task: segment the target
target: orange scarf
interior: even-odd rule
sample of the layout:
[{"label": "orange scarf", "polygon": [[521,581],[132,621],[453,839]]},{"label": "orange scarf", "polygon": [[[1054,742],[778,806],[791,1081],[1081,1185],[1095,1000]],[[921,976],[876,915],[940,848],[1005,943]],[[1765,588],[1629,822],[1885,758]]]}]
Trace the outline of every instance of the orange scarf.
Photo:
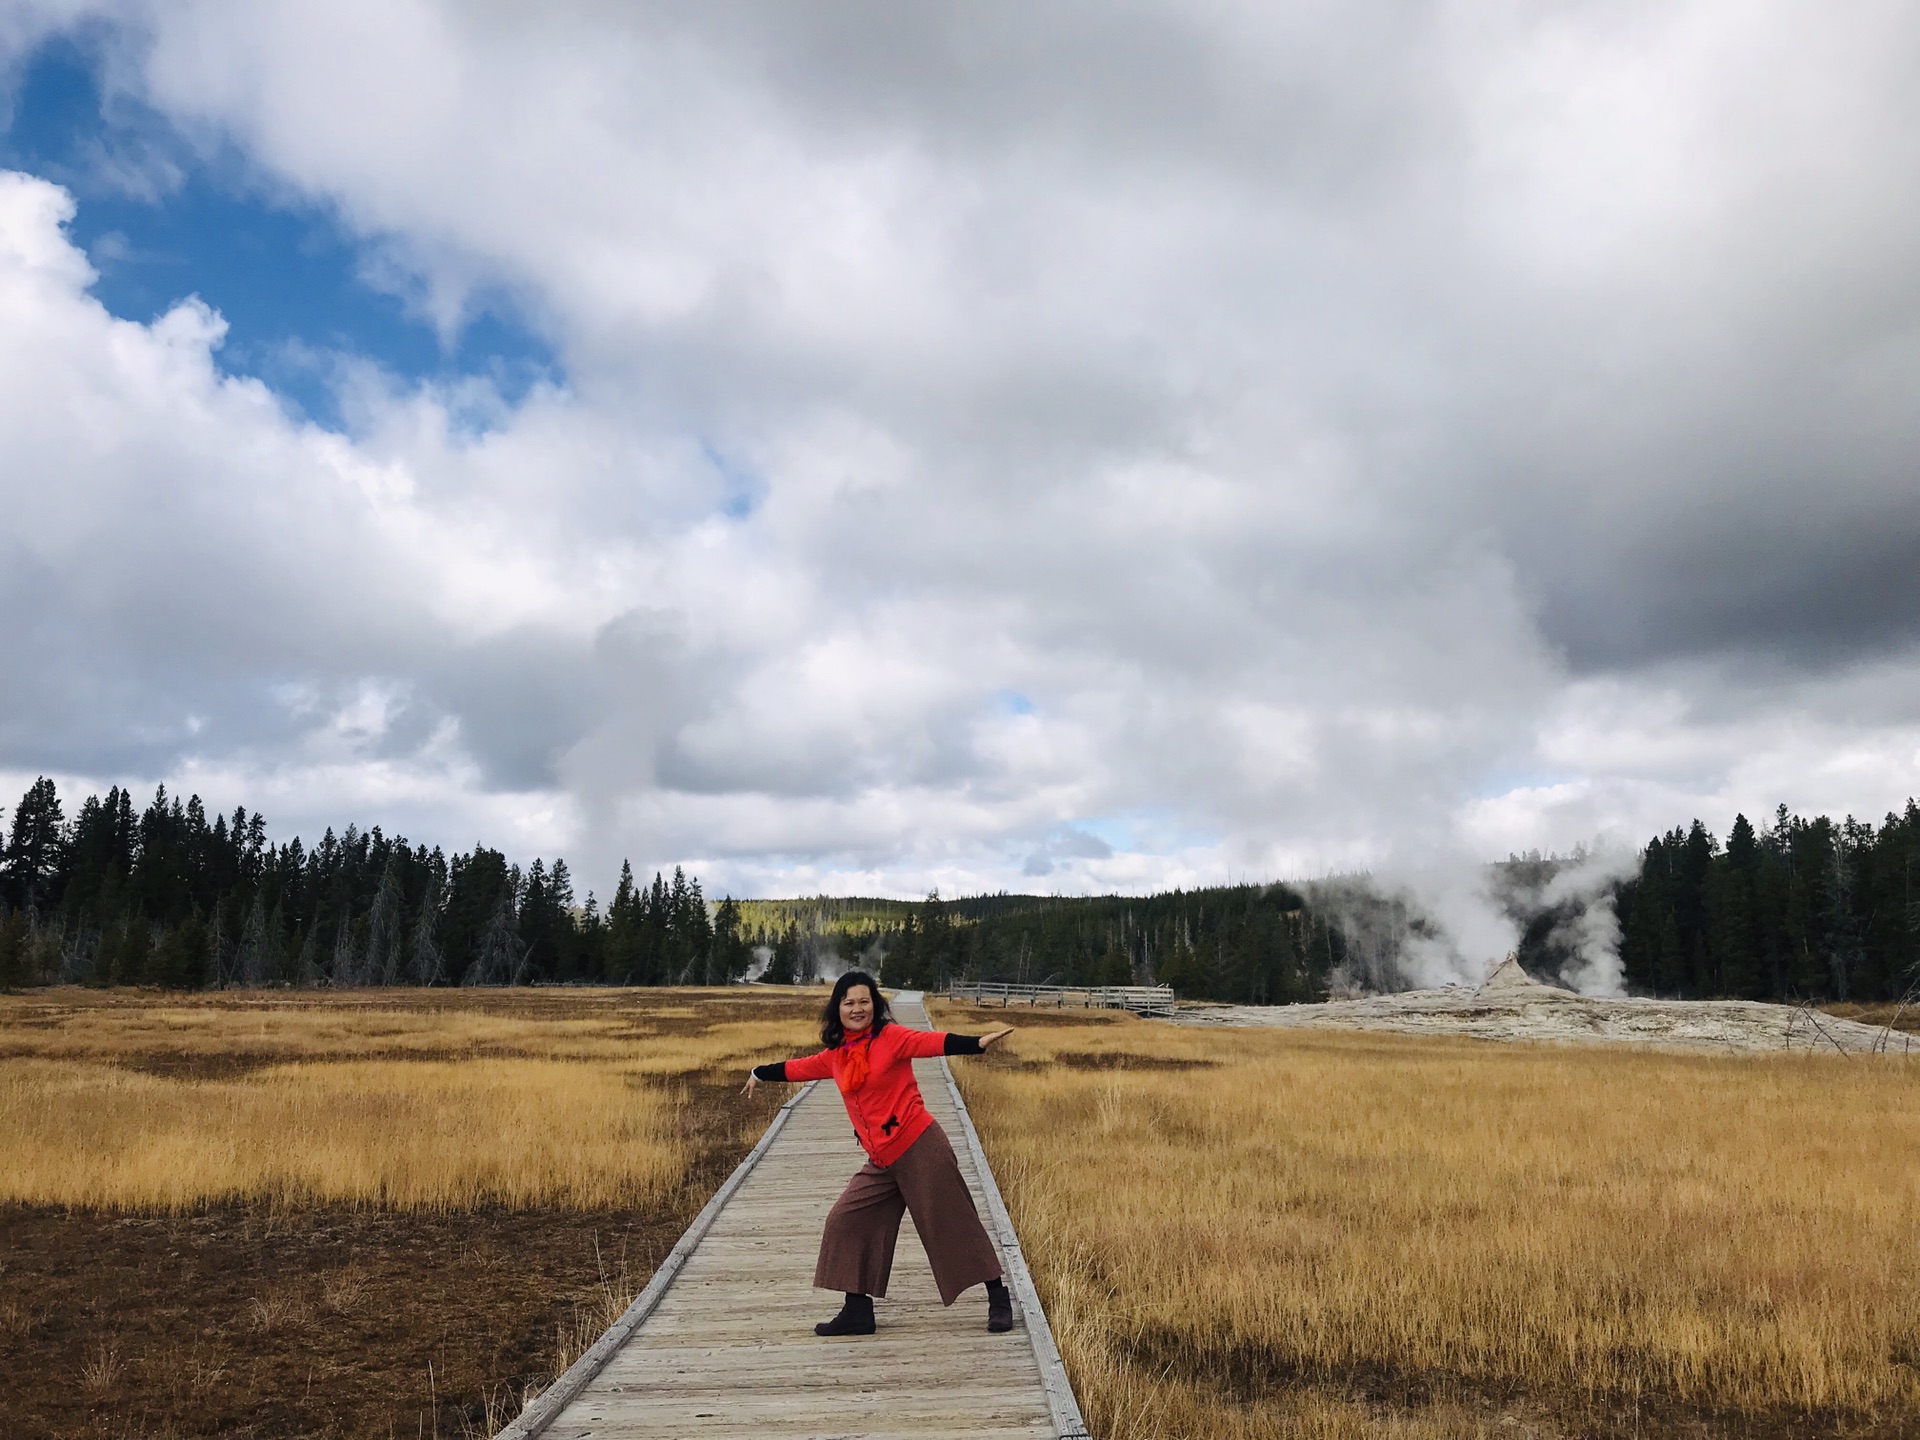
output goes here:
[{"label": "orange scarf", "polygon": [[843,1094],[854,1092],[863,1086],[869,1075],[869,1054],[873,1034],[870,1028],[857,1035],[847,1037],[843,1044],[845,1059],[842,1067],[836,1076],[836,1083]]}]

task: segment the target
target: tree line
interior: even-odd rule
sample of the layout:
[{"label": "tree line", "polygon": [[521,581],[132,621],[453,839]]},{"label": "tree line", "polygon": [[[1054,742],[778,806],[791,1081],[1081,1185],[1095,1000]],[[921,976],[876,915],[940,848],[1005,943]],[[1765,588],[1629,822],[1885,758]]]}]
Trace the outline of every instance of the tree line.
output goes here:
[{"label": "tree line", "polygon": [[1771,823],[1758,830],[1743,814],[1735,818],[1724,845],[1698,820],[1654,838],[1643,851],[1638,873],[1618,886],[1616,904],[1622,933],[1621,958],[1627,982],[1635,992],[1690,998],[1719,997],[1778,1000],[1889,1001],[1908,995],[1920,980],[1920,810],[1910,798],[1903,813],[1889,813],[1878,828],[1849,816],[1837,824],[1824,815],[1809,821],[1778,806]]},{"label": "tree line", "polygon": [[[1403,947],[1435,936],[1430,921],[1359,877],[1303,885],[1247,884],[1134,897],[980,896],[909,901],[844,898],[710,903],[682,869],[641,884],[626,864],[604,913],[592,892],[579,901],[563,858],[522,869],[485,845],[452,856],[373,829],[328,830],[310,851],[299,838],[272,845],[259,813],[207,814],[197,795],[183,802],[161,788],[143,809],[121,787],[87,797],[69,821],[52,780],[38,779],[14,809],[0,856],[0,986],[57,980],[168,986],[727,983],[753,973],[770,982],[805,983],[858,963],[902,987],[935,988],[954,978],[1063,985],[1169,983],[1181,996],[1264,1005],[1325,998],[1331,987],[1398,988]],[[1920,983],[1920,809],[1913,801],[1879,825],[1777,812],[1765,829],[1737,816],[1724,845],[1699,820],[1651,839],[1632,874],[1612,887],[1624,977],[1634,993],[1687,998],[1872,1001],[1901,998]],[[1550,980],[1567,968],[1567,913],[1510,898],[1523,965]],[[1557,861],[1529,855],[1494,866],[1492,892],[1514,898],[1541,893]]]},{"label": "tree line", "polygon": [[38,779],[15,808],[0,857],[0,986],[57,980],[175,987],[298,986],[725,983],[755,972],[770,983],[806,983],[857,963],[904,987],[937,987],[955,976],[1020,983],[1087,984],[1170,983],[1182,994],[1251,1004],[1323,998],[1329,977],[1379,947],[1378,926],[1355,928],[1352,896],[1334,914],[1287,885],[1244,885],[1134,897],[1067,897],[997,894],[917,901],[828,898],[707,904],[699,882],[679,869],[641,885],[626,864],[604,913],[593,893],[577,901],[567,862],[535,860],[526,872],[486,845],[452,855],[371,829],[328,830],[310,851],[299,838],[270,844],[263,815],[242,808],[209,817],[198,796],[182,801],[161,787],[144,809],[121,787],[87,797],[69,821],[52,780]]},{"label": "tree line", "polygon": [[14,810],[0,857],[0,986],[55,981],[199,988],[209,986],[492,985],[574,981],[619,984],[722,983],[743,976],[753,960],[734,900],[710,908],[697,881],[680,870],[642,885],[626,864],[604,913],[592,892],[579,902],[565,860],[536,860],[525,871],[485,845],[454,855],[351,825],[337,837],[331,827],[310,851],[298,837],[279,845],[268,843],[264,818],[243,808],[210,819],[197,795],[183,802],[162,787],[143,809],[120,787],[86,798],[69,821],[52,780],[40,778]]},{"label": "tree line", "polygon": [[[1130,897],[985,896],[917,902],[839,899],[746,902],[754,921],[752,941],[773,957],[765,979],[804,980],[854,964],[883,967],[888,984],[935,988],[953,978],[1071,985],[1167,982],[1183,997],[1256,1004],[1323,999],[1332,991],[1405,989],[1402,957],[1410,945],[1440,939],[1440,929],[1403,896],[1382,893],[1363,875],[1302,884],[1240,885]],[[1920,809],[1913,800],[1877,827],[1857,820],[1805,819],[1779,807],[1766,830],[1737,816],[1724,847],[1700,820],[1649,840],[1631,874],[1609,886],[1599,899],[1615,908],[1624,976],[1632,993],[1665,997],[1874,1002],[1902,998],[1920,984]],[[1550,983],[1576,971],[1580,958],[1570,939],[1586,899],[1553,904],[1538,899],[1566,860],[1529,854],[1490,865],[1487,889],[1515,923],[1522,966]]]},{"label": "tree line", "polygon": [[1058,897],[995,895],[944,900],[936,893],[919,902],[846,901],[837,903],[749,901],[746,908],[757,922],[752,939],[770,955],[764,978],[774,983],[802,981],[855,965],[879,969],[887,983],[905,988],[937,988],[955,978],[1016,983],[1075,985],[1168,983],[1181,995],[1257,1004],[1324,998],[1328,976],[1348,963],[1350,928],[1311,907],[1300,890],[1274,883],[1170,892],[1144,897]]}]

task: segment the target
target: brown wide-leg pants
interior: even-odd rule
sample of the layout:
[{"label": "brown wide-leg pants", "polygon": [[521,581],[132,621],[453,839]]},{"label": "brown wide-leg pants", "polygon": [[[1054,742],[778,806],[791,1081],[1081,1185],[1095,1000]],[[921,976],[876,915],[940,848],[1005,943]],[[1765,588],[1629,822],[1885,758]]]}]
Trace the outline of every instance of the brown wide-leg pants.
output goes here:
[{"label": "brown wide-leg pants", "polygon": [[827,1216],[814,1278],[816,1288],[876,1296],[885,1296],[903,1210],[911,1213],[944,1305],[951,1306],[964,1290],[1002,1276],[1000,1263],[976,1211],[948,1139],[936,1121],[888,1168],[869,1163],[856,1173]]}]

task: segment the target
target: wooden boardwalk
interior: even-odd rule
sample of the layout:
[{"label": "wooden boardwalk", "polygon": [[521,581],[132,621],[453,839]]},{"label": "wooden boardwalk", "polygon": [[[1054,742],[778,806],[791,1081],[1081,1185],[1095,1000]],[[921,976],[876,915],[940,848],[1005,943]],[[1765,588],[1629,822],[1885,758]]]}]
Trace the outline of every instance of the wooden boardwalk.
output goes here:
[{"label": "wooden boardwalk", "polygon": [[[639,1440],[643,1437],[970,1437],[1083,1437],[1086,1433],[997,1189],[944,1059],[914,1062],[926,1106],[949,1135],[1015,1295],[1015,1330],[999,1336],[987,1333],[985,1292],[977,1288],[943,1310],[911,1219],[903,1222],[889,1297],[876,1301],[877,1335],[823,1340],[811,1327],[837,1310],[840,1297],[812,1289],[812,1272],[824,1215],[863,1159],[837,1092],[829,1082],[808,1086],[782,1109],[764,1138],[708,1206],[621,1321],[504,1432],[499,1440]],[[900,1023],[927,1026],[919,998],[902,995],[893,1004]]]}]

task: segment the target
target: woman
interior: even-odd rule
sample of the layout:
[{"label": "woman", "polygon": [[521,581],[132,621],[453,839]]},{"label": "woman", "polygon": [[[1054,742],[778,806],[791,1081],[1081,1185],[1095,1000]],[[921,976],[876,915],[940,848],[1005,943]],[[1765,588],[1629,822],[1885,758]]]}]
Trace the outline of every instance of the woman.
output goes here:
[{"label": "woman", "polygon": [[851,1180],[827,1217],[814,1278],[816,1288],[843,1291],[846,1303],[835,1318],[814,1326],[820,1336],[874,1334],[873,1296],[885,1296],[903,1209],[911,1213],[946,1307],[975,1284],[985,1282],[989,1301],[988,1330],[1000,1333],[1012,1329],[1011,1303],[995,1251],[981,1224],[947,1136],[926,1110],[912,1071],[912,1059],[980,1053],[1012,1032],[1009,1026],[975,1037],[915,1030],[893,1022],[886,1000],[871,975],[851,970],[837,980],[822,1016],[822,1052],[803,1058],[754,1067],[742,1092],[750,1095],[759,1081],[803,1081],[833,1077],[869,1162]]}]

